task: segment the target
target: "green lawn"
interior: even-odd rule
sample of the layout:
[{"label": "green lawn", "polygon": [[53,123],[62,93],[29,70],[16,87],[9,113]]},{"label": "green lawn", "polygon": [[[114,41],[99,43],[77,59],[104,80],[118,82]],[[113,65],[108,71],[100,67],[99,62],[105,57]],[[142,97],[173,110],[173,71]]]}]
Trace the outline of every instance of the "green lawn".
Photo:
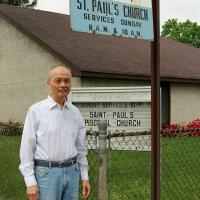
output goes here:
[{"label": "green lawn", "polygon": [[20,137],[6,137],[0,136],[0,159],[1,163],[0,178],[0,200],[24,200],[26,199],[25,194],[25,188],[24,184],[23,179],[20,174],[18,169],[19,163],[19,155]]},{"label": "green lawn", "polygon": [[[200,200],[200,137],[183,137],[181,138],[164,138],[161,142],[162,146],[161,155],[161,199],[164,200],[189,200],[187,199],[196,200]],[[133,151],[110,151],[108,156],[110,172],[108,175],[109,185],[108,184],[110,199],[113,200],[150,200],[151,196],[151,152]],[[18,170],[19,162],[19,153],[20,137],[17,136],[13,137],[8,137],[0,136],[0,159],[1,163],[0,176],[0,200],[25,200],[26,198],[24,181]],[[92,192],[89,200],[97,200],[97,166],[96,168],[97,156],[96,151],[90,150],[88,158],[90,165],[90,179],[92,187]]]},{"label": "green lawn", "polygon": [[111,151],[110,154],[110,184],[109,182],[110,194],[111,200],[142,200],[142,199],[146,200],[150,199],[151,175],[151,156],[150,152],[134,151]]},{"label": "green lawn", "polygon": [[161,183],[161,192],[162,200],[200,200],[200,137],[181,137],[179,138],[166,138],[162,140],[162,154]]}]

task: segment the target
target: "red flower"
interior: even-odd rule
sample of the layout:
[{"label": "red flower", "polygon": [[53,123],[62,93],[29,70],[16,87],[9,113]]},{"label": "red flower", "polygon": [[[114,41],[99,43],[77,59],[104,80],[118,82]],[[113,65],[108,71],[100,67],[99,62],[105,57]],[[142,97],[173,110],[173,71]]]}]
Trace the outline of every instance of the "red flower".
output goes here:
[{"label": "red flower", "polygon": [[195,119],[197,120],[194,120],[190,122],[186,125],[185,126],[177,124],[171,124],[163,126],[162,129],[164,131],[162,135],[164,137],[169,137],[186,136],[200,136],[200,119]]}]

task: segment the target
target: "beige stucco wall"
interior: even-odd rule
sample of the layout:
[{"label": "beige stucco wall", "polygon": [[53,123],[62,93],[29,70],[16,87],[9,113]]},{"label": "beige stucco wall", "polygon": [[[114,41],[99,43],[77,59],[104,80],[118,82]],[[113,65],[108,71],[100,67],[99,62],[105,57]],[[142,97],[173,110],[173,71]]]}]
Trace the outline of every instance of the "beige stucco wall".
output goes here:
[{"label": "beige stucco wall", "polygon": [[[58,64],[64,64],[45,49],[36,43],[30,38],[25,35],[17,29],[12,25],[0,17],[0,94],[0,121],[6,121],[11,118],[16,120],[23,121],[27,111],[28,107],[32,104],[40,100],[45,98],[48,94],[48,89],[46,86],[46,82],[47,74],[51,66]],[[80,87],[81,83],[80,78],[76,77],[72,81],[74,87]]]},{"label": "beige stucco wall", "polygon": [[172,84],[171,83],[170,89],[171,87],[170,99],[171,97],[171,123],[187,123],[195,119],[200,118],[200,102],[199,104],[200,98],[200,84],[180,84],[176,83]]}]

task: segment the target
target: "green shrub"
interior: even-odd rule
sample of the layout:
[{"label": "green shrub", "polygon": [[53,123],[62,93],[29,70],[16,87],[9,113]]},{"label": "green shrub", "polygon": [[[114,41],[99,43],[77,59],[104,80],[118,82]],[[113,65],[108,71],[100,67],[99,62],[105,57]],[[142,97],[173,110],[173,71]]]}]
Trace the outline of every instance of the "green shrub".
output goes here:
[{"label": "green shrub", "polygon": [[22,134],[23,128],[23,124],[17,121],[17,122],[12,119],[11,119],[9,120],[7,121],[9,122],[0,122],[0,135],[9,136],[23,135]]}]

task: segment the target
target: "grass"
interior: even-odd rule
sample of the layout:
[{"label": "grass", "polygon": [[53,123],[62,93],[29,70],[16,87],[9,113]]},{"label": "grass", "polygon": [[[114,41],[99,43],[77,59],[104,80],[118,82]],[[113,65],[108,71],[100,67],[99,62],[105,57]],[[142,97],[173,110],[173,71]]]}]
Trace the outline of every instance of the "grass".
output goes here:
[{"label": "grass", "polygon": [[[194,200],[200,200],[200,142],[199,137],[181,137],[179,138],[163,138],[161,144],[162,144],[161,155],[161,200],[172,200],[176,199],[181,200],[185,200],[189,199]],[[109,191],[110,200],[151,200],[151,156],[150,152],[134,151],[110,151],[108,157],[110,170],[108,175],[109,183],[108,187]],[[0,200],[25,200],[26,198],[24,181],[18,169],[19,163],[19,155],[20,137],[18,136],[12,137],[0,136],[0,158],[1,162],[0,179]],[[97,200],[97,155],[95,151],[89,150],[88,158],[90,165],[90,180],[92,187],[92,191],[89,200]]]},{"label": "grass", "polygon": [[24,200],[26,199],[25,192],[25,187],[23,179],[18,169],[19,165],[19,155],[20,137],[0,136],[0,159],[1,163],[0,178],[0,200]]},{"label": "grass", "polygon": [[150,199],[150,192],[151,182],[150,184],[151,176],[151,157],[150,152],[132,151],[114,151],[110,152],[110,181],[109,185],[110,191],[110,199],[113,200],[135,200]]},{"label": "grass", "polygon": [[162,200],[172,200],[176,199],[181,200],[199,200],[200,198],[200,141],[200,137],[181,137],[179,138],[167,138],[163,139],[162,144],[162,155],[161,159],[162,163],[161,180],[161,194]]}]

